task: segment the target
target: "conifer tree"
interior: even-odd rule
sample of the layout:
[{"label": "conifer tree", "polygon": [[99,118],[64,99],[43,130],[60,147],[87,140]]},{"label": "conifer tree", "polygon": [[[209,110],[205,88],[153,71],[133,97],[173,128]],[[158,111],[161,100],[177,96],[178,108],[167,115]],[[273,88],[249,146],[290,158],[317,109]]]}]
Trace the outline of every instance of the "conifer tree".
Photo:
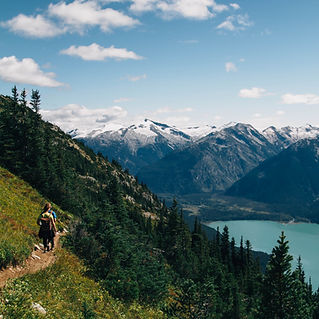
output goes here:
[{"label": "conifer tree", "polygon": [[26,107],[27,103],[26,101],[27,93],[25,89],[24,88],[20,95],[20,101],[22,106]]},{"label": "conifer tree", "polygon": [[234,237],[232,237],[230,245],[231,262],[232,268],[236,273],[237,271],[237,255],[235,245],[235,241]]},{"label": "conifer tree", "polygon": [[223,232],[221,236],[221,254],[223,262],[228,266],[230,266],[230,250],[229,235],[229,231],[227,226],[225,225]]},{"label": "conifer tree", "polygon": [[32,106],[33,110],[37,113],[39,113],[40,107],[40,102],[41,102],[40,98],[40,94],[38,90],[32,90],[31,98],[31,102],[30,103]]},{"label": "conifer tree", "polygon": [[292,305],[294,309],[293,314],[293,318],[298,319],[311,318],[314,309],[313,304],[312,292],[309,291],[308,285],[305,281],[305,276],[302,264],[300,255],[297,262],[297,267],[295,271],[294,271],[292,275],[293,279],[292,288]]},{"label": "conifer tree", "polygon": [[14,103],[17,103],[18,101],[19,94],[18,93],[16,85],[12,88],[12,98]]},{"label": "conifer tree", "polygon": [[262,289],[261,318],[267,319],[271,318],[276,319],[287,319],[292,318],[292,287],[291,264],[293,257],[288,253],[289,249],[288,242],[283,232],[277,242],[278,246],[274,247],[266,271]]}]

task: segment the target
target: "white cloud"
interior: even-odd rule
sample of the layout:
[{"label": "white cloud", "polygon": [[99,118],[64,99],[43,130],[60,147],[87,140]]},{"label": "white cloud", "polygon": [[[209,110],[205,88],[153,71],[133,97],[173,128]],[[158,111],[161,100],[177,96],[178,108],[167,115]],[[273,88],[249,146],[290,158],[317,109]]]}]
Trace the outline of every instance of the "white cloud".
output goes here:
[{"label": "white cloud", "polygon": [[48,10],[48,14],[53,17],[59,18],[62,22],[74,31],[83,32],[84,28],[88,26],[99,26],[104,31],[110,31],[114,28],[121,27],[132,27],[140,23],[139,21],[128,16],[119,11],[109,8],[103,9],[98,2],[91,0],[87,1],[81,0],[76,0],[68,4],[64,2],[60,2],[56,4],[50,4]]},{"label": "white cloud", "polygon": [[260,98],[264,96],[266,96],[272,94],[266,91],[268,90],[261,88],[254,87],[250,89],[241,89],[239,93],[239,96],[243,98]]},{"label": "white cloud", "polygon": [[156,7],[162,11],[166,18],[172,18],[176,16],[180,16],[191,19],[204,20],[213,17],[214,13],[210,10],[211,2],[208,0],[178,0],[173,2],[159,1]]},{"label": "white cloud", "polygon": [[156,10],[156,5],[158,1],[159,0],[133,0],[133,2],[131,6],[130,5],[130,10],[136,13],[140,13],[145,12],[152,11]]},{"label": "white cloud", "polygon": [[252,23],[249,19],[249,17],[246,13],[245,15],[236,15],[228,16],[224,22],[220,23],[217,27],[217,29],[222,29],[230,31],[239,31],[244,30],[248,27],[253,25],[253,21]]},{"label": "white cloud", "polygon": [[233,20],[232,16],[230,17],[228,17],[224,22],[220,23],[217,27],[217,29],[224,29],[230,31],[234,31],[236,28],[234,24],[233,25]]},{"label": "white cloud", "polygon": [[111,121],[116,121],[121,119],[127,116],[127,111],[121,107],[115,106],[108,108],[94,109],[90,109],[84,106],[75,104],[70,104],[63,107],[57,109],[51,110],[41,110],[41,113],[44,119],[53,123],[57,125],[66,132],[71,130],[77,128],[82,131],[89,130],[99,127],[103,127],[107,123]]},{"label": "white cloud", "polygon": [[109,8],[102,8],[102,5],[113,1],[81,0],[75,0],[72,2],[68,3],[61,1],[55,4],[51,3],[48,8],[48,9],[43,15],[29,16],[21,14],[5,22],[2,22],[0,25],[9,29],[11,31],[26,36],[38,38],[43,38],[52,37],[69,32],[76,32],[83,33],[87,27],[100,27],[102,31],[107,32],[111,31],[115,28],[124,27],[132,27],[141,23],[137,20],[119,11]]},{"label": "white cloud", "polygon": [[240,26],[247,27],[252,26],[253,24],[249,19],[249,18],[248,14],[244,14],[246,15],[238,15],[236,16],[237,22]]},{"label": "white cloud", "polygon": [[319,104],[319,96],[312,94],[292,94],[289,93],[282,95],[281,99],[283,104],[305,104],[312,105]]},{"label": "white cloud", "polygon": [[128,59],[139,60],[143,58],[132,51],[129,51],[124,48],[116,48],[112,46],[108,48],[105,48],[95,43],[88,46],[79,46],[77,47],[73,45],[67,49],[60,51],[61,54],[80,57],[84,60],[93,61],[101,61],[107,59],[126,60]]},{"label": "white cloud", "polygon": [[263,115],[260,113],[255,113],[254,112],[253,117],[258,118],[259,118]]},{"label": "white cloud", "polygon": [[281,116],[285,114],[285,112],[281,110],[278,110],[276,113],[276,115]]},{"label": "white cloud", "polygon": [[230,8],[226,5],[222,4],[217,4],[214,0],[210,1],[213,3],[211,5],[214,11],[219,13],[220,12],[226,11]]},{"label": "white cloud", "polygon": [[65,84],[59,82],[54,79],[55,74],[50,72],[49,73],[45,73],[41,70],[39,66],[33,59],[29,58],[25,58],[20,61],[15,56],[5,57],[0,59],[0,78],[7,82],[28,84],[41,86],[46,87],[59,87]]},{"label": "white cloud", "polygon": [[144,75],[134,76],[128,75],[127,77],[127,81],[128,80],[132,82],[135,82],[140,80],[148,78],[147,77],[147,76],[146,74],[142,74]]},{"label": "white cloud", "polygon": [[41,15],[34,16],[27,16],[23,14],[19,14],[19,15],[6,22],[1,22],[1,26],[8,28],[9,30],[18,34],[24,35],[26,36],[40,38],[53,37],[66,32],[66,28],[60,28],[50,21]]},{"label": "white cloud", "polygon": [[225,65],[226,72],[236,72],[237,70],[237,69],[236,65],[232,62],[226,62]]},{"label": "white cloud", "polygon": [[237,3],[231,3],[230,5],[233,9],[237,10],[241,8],[240,7]]},{"label": "white cloud", "polygon": [[216,3],[215,0],[174,0],[170,1],[166,0],[133,0],[133,3],[130,8],[134,13],[140,13],[150,11],[154,11],[158,12],[165,18],[172,18],[177,16],[181,16],[185,18],[203,20],[211,18],[215,16],[215,13],[219,13],[229,9],[228,5],[220,4]]},{"label": "white cloud", "polygon": [[120,103],[132,101],[131,100],[130,98],[120,97],[122,98],[115,99],[114,98],[113,103]]}]

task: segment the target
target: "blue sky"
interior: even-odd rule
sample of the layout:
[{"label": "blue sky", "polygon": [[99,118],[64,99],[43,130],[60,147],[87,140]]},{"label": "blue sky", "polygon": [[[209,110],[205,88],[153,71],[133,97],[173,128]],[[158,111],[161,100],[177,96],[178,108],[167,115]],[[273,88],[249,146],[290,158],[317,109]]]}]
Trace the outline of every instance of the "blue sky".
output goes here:
[{"label": "blue sky", "polygon": [[10,95],[12,86],[17,85],[18,89],[40,89],[43,116],[67,129],[78,126],[85,128],[103,125],[110,121],[125,123],[144,117],[181,127],[190,125],[205,124],[221,125],[230,121],[250,123],[258,128],[289,125],[298,126],[308,123],[319,126],[319,43],[318,39],[319,23],[319,2],[314,0],[300,1],[272,0],[268,1],[256,0],[225,1],[203,0],[78,0],[52,1],[42,0],[14,1],[2,0],[0,19],[0,93]]}]

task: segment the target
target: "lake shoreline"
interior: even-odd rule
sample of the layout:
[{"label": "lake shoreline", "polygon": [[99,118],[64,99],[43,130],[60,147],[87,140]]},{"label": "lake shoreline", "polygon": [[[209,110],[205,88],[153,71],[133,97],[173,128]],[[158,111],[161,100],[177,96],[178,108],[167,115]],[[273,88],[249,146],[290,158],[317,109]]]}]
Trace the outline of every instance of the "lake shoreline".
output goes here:
[{"label": "lake shoreline", "polygon": [[220,220],[202,221],[201,223],[206,226],[210,227],[209,225],[213,223],[222,222],[241,221],[253,221],[268,222],[272,222],[279,223],[284,225],[301,224],[319,224],[306,219],[298,219],[292,218],[291,220],[287,221],[278,220],[270,219],[230,219]]},{"label": "lake shoreline", "polygon": [[215,229],[219,227],[221,233],[225,225],[227,225],[229,233],[229,238],[234,237],[236,243],[240,242],[242,235],[245,240],[249,239],[253,250],[263,252],[270,255],[273,249],[277,244],[277,240],[283,230],[289,243],[289,254],[293,256],[292,268],[295,269],[298,257],[301,256],[301,259],[305,273],[308,279],[311,276],[314,290],[318,289],[319,283],[319,268],[316,266],[319,262],[319,257],[315,243],[319,240],[319,223],[300,222],[292,219],[288,222],[283,223],[279,221],[267,220],[263,221],[259,220],[241,220],[219,221],[214,221],[210,223],[204,223],[209,227]]}]

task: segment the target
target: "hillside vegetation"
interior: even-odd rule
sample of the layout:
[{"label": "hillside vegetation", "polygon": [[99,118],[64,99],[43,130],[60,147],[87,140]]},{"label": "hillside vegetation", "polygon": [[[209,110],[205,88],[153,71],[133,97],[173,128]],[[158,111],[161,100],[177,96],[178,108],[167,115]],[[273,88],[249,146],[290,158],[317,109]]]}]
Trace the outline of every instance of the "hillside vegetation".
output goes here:
[{"label": "hillside vegetation", "polygon": [[[32,318],[24,304],[30,302],[20,298],[37,298],[35,294],[48,295],[44,300],[45,305],[60,314],[65,307],[70,318],[107,318],[109,314],[125,318],[139,318],[150,310],[149,319],[164,315],[170,318],[222,319],[235,318],[310,318],[318,312],[317,295],[313,295],[309,284],[305,282],[301,263],[296,271],[291,270],[291,258],[288,252],[288,244],[283,233],[274,250],[265,274],[260,271],[258,262],[253,258],[249,240],[242,240],[238,250],[234,239],[230,239],[227,226],[222,232],[218,231],[214,240],[209,241],[203,232],[199,221],[195,219],[191,233],[175,200],[169,209],[151,193],[144,184],[140,184],[114,161],[110,163],[100,154],[96,154],[64,133],[57,127],[42,121],[37,108],[31,109],[18,100],[15,92],[13,98],[0,96],[0,164],[4,167],[28,182],[44,196],[75,217],[70,224],[64,247],[81,259],[80,265],[70,254],[61,254],[60,262],[43,272],[45,283],[41,283],[38,274],[14,281],[12,289],[9,284],[2,294],[2,304],[5,317],[16,318],[8,305],[3,306],[3,302],[11,301],[13,311],[21,311],[18,318]],[[103,308],[108,294],[122,303],[124,308],[114,315],[110,308]],[[50,298],[57,298],[60,310],[51,304]],[[279,308],[273,308],[273,304],[278,304],[278,294],[283,295]],[[77,277],[84,272],[91,280]],[[97,287],[89,290],[85,285]],[[142,311],[134,314],[136,307]],[[278,311],[286,316],[277,316]],[[65,297],[60,291],[67,291]],[[68,309],[64,303],[71,303]],[[65,273],[69,268],[73,271]]]},{"label": "hillside vegetation", "polygon": [[[111,297],[101,286],[85,275],[86,268],[76,256],[65,249],[59,249],[56,253],[58,258],[55,264],[37,274],[27,275],[22,278],[10,281],[0,294],[0,314],[7,318],[42,318],[39,312],[31,306],[38,303],[47,311],[46,318],[75,318],[143,318],[164,318],[163,312],[145,307],[135,303],[127,306]],[[0,166],[0,248],[1,268],[11,265],[23,265],[24,260],[28,257],[33,249],[34,244],[40,242],[37,236],[38,230],[36,220],[46,200],[38,192],[25,182]],[[59,219],[58,226],[63,227],[72,220],[72,216],[64,212],[55,205],[53,209],[57,212]]]}]

